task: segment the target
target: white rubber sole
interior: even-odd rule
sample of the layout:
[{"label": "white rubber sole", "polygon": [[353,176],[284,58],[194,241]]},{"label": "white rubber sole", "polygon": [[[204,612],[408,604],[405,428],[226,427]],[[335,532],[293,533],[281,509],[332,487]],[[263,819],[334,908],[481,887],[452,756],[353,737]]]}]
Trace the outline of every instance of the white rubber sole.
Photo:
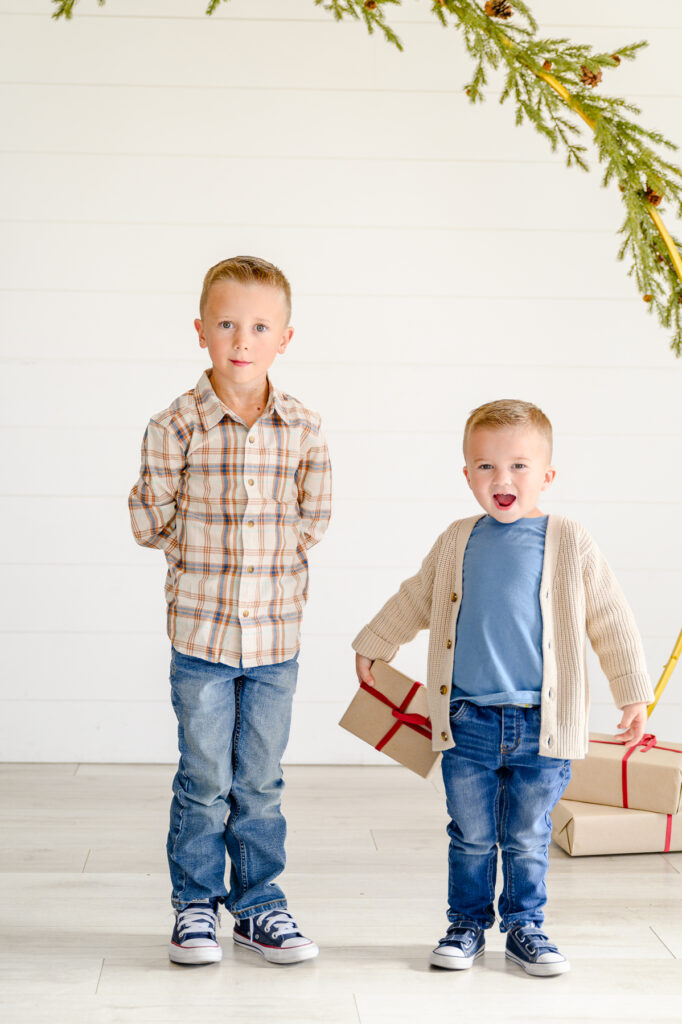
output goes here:
[{"label": "white rubber sole", "polygon": [[223,951],[221,945],[213,946],[180,947],[170,942],[169,947],[169,957],[172,962],[187,965],[198,965],[218,962],[222,959]]},{"label": "white rubber sole", "polygon": [[289,964],[301,962],[317,957],[319,953],[319,948],[316,943],[311,941],[304,945],[280,949],[280,948],[267,947],[233,933],[233,941],[241,947],[255,952],[264,957],[266,961],[278,964]]},{"label": "white rubber sole", "polygon": [[452,970],[463,970],[471,968],[476,959],[483,955],[486,947],[482,947],[474,956],[468,957],[461,957],[440,953],[436,950],[433,950],[430,956],[430,964],[437,967]]},{"label": "white rubber sole", "polygon": [[566,960],[558,962],[540,963],[528,963],[509,951],[505,951],[506,958],[520,966],[528,975],[545,977],[550,976],[559,975],[570,971],[570,963]]}]

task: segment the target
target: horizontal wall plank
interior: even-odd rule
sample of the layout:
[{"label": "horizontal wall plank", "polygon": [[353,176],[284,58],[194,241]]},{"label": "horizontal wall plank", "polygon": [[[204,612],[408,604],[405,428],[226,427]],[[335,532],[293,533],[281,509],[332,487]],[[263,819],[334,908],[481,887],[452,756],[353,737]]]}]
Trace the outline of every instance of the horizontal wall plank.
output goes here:
[{"label": "horizontal wall plank", "polygon": [[[657,0],[643,11],[640,0],[601,0],[597,6],[593,0],[573,0],[569,7],[561,0],[534,0],[532,9],[538,21],[545,24],[549,22],[580,27],[615,24],[653,27],[679,24],[679,9],[677,0]],[[192,20],[205,18],[203,0],[109,0],[104,7],[99,6],[98,0],[79,0],[76,17],[120,18],[180,18]],[[232,0],[218,7],[212,18],[216,20],[292,20],[329,21],[330,13],[313,5],[313,0]],[[433,15],[421,0],[402,0],[400,5],[389,11],[389,20],[393,23],[433,22]],[[50,13],[49,0],[1,0],[0,14],[43,16]]]},{"label": "horizontal wall plank", "polygon": [[[244,220],[244,211],[249,211],[249,222],[263,226],[314,227],[321,223],[346,227],[449,228],[478,230],[551,229],[559,231],[613,230],[621,213],[620,193],[615,185],[605,193],[596,177],[583,174],[567,176],[562,163],[512,164],[505,169],[505,187],[500,189],[500,168],[495,164],[402,161],[312,160],[197,157],[0,154],[0,174],[6,186],[0,195],[0,219],[20,220],[192,225],[222,223],[227,231]],[[515,193],[515,203],[509,203],[509,192]]]},{"label": "horizontal wall plank", "polygon": [[[101,289],[105,281],[109,289],[186,290],[202,279],[206,268],[229,252],[255,252],[286,268],[301,291],[327,293],[335,286],[344,293],[429,296],[454,294],[514,296],[520,294],[541,297],[631,298],[637,293],[615,257],[618,243],[615,232],[569,234],[552,230],[503,232],[436,229],[347,228],[322,225],[316,228],[188,226],[85,224],[7,223],[4,228],[5,244],[13,256],[5,271],[4,288]],[[554,252],[562,254],[560,262],[547,257]]]},{"label": "horizontal wall plank", "polygon": [[[221,19],[194,20],[192,27],[193,46],[187,46],[186,25],[174,19],[138,19],[132,24],[125,19],[76,18],[68,25],[47,19],[4,18],[6,29],[0,41],[0,58],[5,79],[23,81],[158,84],[170,81],[205,87],[240,84],[253,79],[256,60],[259,85],[269,87],[318,87],[321,79],[329,89],[349,87],[349,64],[352,60],[354,86],[368,88],[402,88],[407,79],[425,90],[459,90],[471,73],[471,63],[457,31],[443,31],[436,21],[415,23],[403,32],[404,53],[386,44],[380,34],[369,35],[350,19],[337,23],[331,18],[325,21],[278,22],[278,32],[264,32],[258,22]],[[609,76],[619,93],[646,83],[650,92],[677,91],[679,85],[674,69],[678,44],[677,33],[669,28],[647,27],[650,48],[640,55],[635,66],[625,64]],[[589,39],[596,48],[612,50],[632,40],[632,31],[617,24],[608,28],[594,26]],[[282,53],[297,52],[297,60],[282,60]],[[49,67],[45,67],[44,53],[50,53]]]},{"label": "horizontal wall plank", "polygon": [[[115,497],[61,496],[28,496],[0,497],[0,518],[4,527],[0,544],[0,564],[41,564],[47,573],[50,565],[69,564],[100,566],[128,564],[146,566],[154,556],[135,545],[129,525],[126,494]],[[337,471],[332,523],[322,543],[311,552],[317,567],[331,568],[347,566],[350,549],[358,561],[368,567],[388,567],[398,564],[419,566],[429,545],[452,520],[476,513],[478,509],[471,495],[435,500],[428,490],[421,497],[411,488],[400,488],[400,481],[391,481],[390,492],[373,498],[361,487],[355,488],[358,496],[340,494]],[[614,568],[651,569],[682,568],[682,547],[674,542],[682,508],[679,502],[649,502],[610,496],[605,502],[550,499],[551,491],[543,502],[544,511],[568,516],[586,525]],[[164,564],[160,552],[158,565]]]},{"label": "horizontal wall plank", "polygon": [[[48,574],[40,566],[5,566],[5,586],[0,602],[2,629],[8,632],[34,631],[38,628],[51,631],[101,631],[148,632],[165,628],[165,603],[163,594],[164,568],[151,554],[149,566],[111,566],[98,570],[88,566],[52,566]],[[315,569],[312,574],[309,600],[305,618],[305,629],[312,633],[329,633],[331,623],[362,623],[372,617],[405,577],[418,568],[412,565],[367,569],[359,564],[343,568]],[[619,580],[633,608],[641,632],[648,635],[674,637],[680,631],[678,597],[682,583],[682,570],[624,570],[619,571]],[[431,539],[424,537],[427,550]]]},{"label": "horizontal wall plank", "polygon": [[[615,24],[635,27],[675,26],[679,24],[679,8],[677,0],[656,0],[644,10],[639,0],[602,0],[596,5],[593,0],[573,0],[569,6],[562,0],[534,0],[532,11],[543,26],[550,23],[580,27]],[[192,20],[205,19],[203,0],[111,0],[102,8],[96,0],[79,0],[76,17],[85,18],[131,19],[144,18],[180,18]],[[231,0],[218,7],[212,18],[216,20],[256,20],[329,21],[330,13],[314,5],[312,0]],[[419,22],[431,23],[434,17],[422,0],[402,0],[401,4],[388,12],[388,20],[394,24]],[[44,16],[50,12],[48,0],[1,0],[0,14]]]},{"label": "horizontal wall plank", "polygon": [[[413,364],[426,337],[430,360],[437,365],[450,364],[454,374],[461,365],[524,366],[534,371],[537,366],[659,366],[677,373],[682,365],[667,347],[656,319],[646,313],[638,296],[620,300],[585,300],[578,297],[541,299],[522,294],[516,297],[430,296],[426,302],[418,295],[370,296],[335,294],[300,294],[294,279],[294,339],[286,360],[321,365],[343,362],[360,363]],[[15,360],[20,354],[49,359],[56,375],[70,373],[70,360],[122,361],[131,373],[149,363],[192,362],[192,374],[202,371],[206,355],[199,350],[193,319],[198,313],[199,279],[193,291],[189,280],[184,290],[167,295],[150,292],[109,294],[105,291],[83,292],[0,291],[0,356]],[[26,311],[37,304],[50,325],[49,331],[37,331]],[[15,369],[8,363],[3,372],[11,376]],[[329,282],[335,289],[343,282]]]},{"label": "horizontal wall plank", "polygon": [[[194,89],[171,82],[159,87],[18,84],[6,82],[0,84],[3,112],[3,131],[0,148],[6,151],[237,156],[321,157],[381,159],[492,160],[497,164],[512,161],[555,161],[547,142],[527,126],[517,129],[512,108],[498,105],[493,95],[484,106],[472,106],[463,93],[425,95],[401,91],[368,94],[359,89],[341,93],[318,90],[254,90],[243,86],[230,90]],[[644,122],[672,136],[680,119],[682,97],[661,96],[659,89],[655,96],[628,95],[642,106]],[[566,170],[567,181],[583,172]],[[215,127],[229,124],[229,133]]]},{"label": "horizontal wall plank", "polygon": [[[450,368],[434,365],[424,350],[411,367],[369,363],[363,367],[338,363],[331,373],[323,366],[297,364],[287,358],[278,363],[275,379],[278,385],[321,412],[328,432],[362,426],[364,432],[405,432],[407,427],[422,435],[427,459],[438,434],[445,429],[457,439],[468,414],[477,404],[506,395],[539,403],[551,418],[558,438],[566,434],[655,434],[679,433],[678,407],[682,360],[668,368],[595,368],[589,373],[574,367],[538,367],[530,378],[526,367],[480,365]],[[196,383],[203,365],[143,365],[132,375],[128,366],[115,363],[72,364],[56,385],[53,365],[28,360],[16,362],[0,383],[1,421],[8,426],[40,426],[98,428],[110,425],[138,429],[140,438],[149,418]],[[23,385],[30,381],[30,402]]]}]

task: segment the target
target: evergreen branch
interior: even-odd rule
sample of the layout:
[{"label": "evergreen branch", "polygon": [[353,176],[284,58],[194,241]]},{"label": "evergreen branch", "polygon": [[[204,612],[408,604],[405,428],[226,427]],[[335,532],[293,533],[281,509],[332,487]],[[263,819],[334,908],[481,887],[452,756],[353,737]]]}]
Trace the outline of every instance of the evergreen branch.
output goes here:
[{"label": "evergreen branch", "polygon": [[[504,67],[505,73],[500,102],[514,100],[516,124],[529,120],[555,151],[562,146],[570,168],[574,163],[587,172],[586,147],[578,141],[581,129],[564,115],[566,106],[593,130],[599,163],[604,165],[602,186],[617,181],[621,190],[627,215],[620,230],[625,237],[617,257],[630,260],[629,275],[634,277],[650,312],[655,309],[662,325],[672,331],[671,347],[678,356],[682,355],[682,261],[679,242],[669,235],[657,209],[664,196],[682,216],[682,169],[663,158],[655,148],[673,150],[678,147],[659,132],[645,128],[632,119],[640,113],[638,107],[622,99],[593,93],[606,72],[615,70],[623,60],[633,60],[647,43],[639,40],[611,52],[596,52],[591,45],[562,39],[538,38],[538,26],[528,6],[521,0],[489,0],[483,5],[475,0],[432,0],[434,13],[443,26],[451,25],[461,32],[475,69],[464,90],[472,103],[483,102],[488,70]],[[383,0],[371,5],[379,14]],[[525,25],[512,18],[520,13]],[[344,7],[359,6],[351,0]]]}]

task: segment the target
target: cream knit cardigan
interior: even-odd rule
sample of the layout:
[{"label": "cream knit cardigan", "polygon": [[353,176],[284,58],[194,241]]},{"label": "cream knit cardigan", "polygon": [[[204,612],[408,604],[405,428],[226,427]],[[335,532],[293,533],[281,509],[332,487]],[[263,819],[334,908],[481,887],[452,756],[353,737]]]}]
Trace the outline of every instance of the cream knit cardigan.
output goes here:
[{"label": "cream knit cardigan", "polygon": [[[577,522],[552,514],[548,518],[540,593],[543,665],[539,754],[566,759],[584,758],[588,748],[589,690],[585,663],[586,633],[597,654],[617,705],[653,701],[653,691],[646,669],[641,640],[630,609],[613,573],[588,532]],[[443,750],[454,746],[449,718],[456,626],[461,603],[463,554],[479,515],[453,522],[437,539],[416,575],[404,581],[397,592],[353,641],[355,651],[371,659],[392,660],[401,645],[409,641],[422,629],[430,629],[427,677],[428,702],[433,731],[433,750]]]}]

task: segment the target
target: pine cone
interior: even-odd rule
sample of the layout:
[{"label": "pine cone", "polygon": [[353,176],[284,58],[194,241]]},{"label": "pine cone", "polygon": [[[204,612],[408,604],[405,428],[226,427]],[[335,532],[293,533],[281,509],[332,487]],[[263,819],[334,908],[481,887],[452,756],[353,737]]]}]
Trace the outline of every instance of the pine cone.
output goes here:
[{"label": "pine cone", "polygon": [[582,84],[593,88],[601,82],[603,76],[601,70],[593,71],[586,66],[584,64],[581,68],[581,80]]},{"label": "pine cone", "polygon": [[376,0],[364,0],[364,6],[368,11],[372,11],[377,8],[377,4]]},{"label": "pine cone", "polygon": [[503,20],[507,20],[513,16],[513,10],[508,0],[487,0],[484,9],[486,14],[490,17],[498,18]]},{"label": "pine cone", "polygon": [[646,198],[649,203],[655,207],[657,207],[661,204],[663,197],[652,189],[647,187],[646,192]]},{"label": "pine cone", "polygon": [[646,294],[642,297],[644,302],[649,303],[653,301],[653,295],[649,294]]},{"label": "pine cone", "polygon": [[543,62],[542,67],[542,69],[547,72],[549,72],[553,66],[551,60],[547,59]]}]

